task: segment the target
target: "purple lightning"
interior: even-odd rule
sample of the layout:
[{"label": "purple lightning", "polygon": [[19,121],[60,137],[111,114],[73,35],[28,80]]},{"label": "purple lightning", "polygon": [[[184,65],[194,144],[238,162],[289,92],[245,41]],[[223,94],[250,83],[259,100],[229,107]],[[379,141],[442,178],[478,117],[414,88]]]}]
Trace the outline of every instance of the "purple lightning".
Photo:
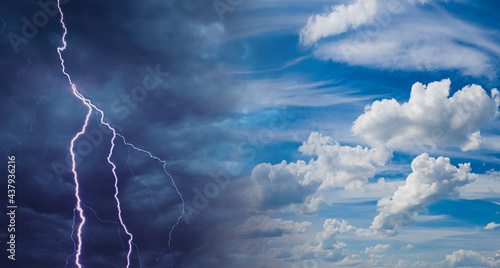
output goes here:
[{"label": "purple lightning", "polygon": [[[175,228],[177,227],[185,213],[185,203],[186,203],[173,178],[167,171],[166,168],[167,163],[165,160],[161,160],[159,157],[155,156],[150,152],[146,150],[139,148],[132,144],[127,142],[125,138],[125,137],[118,133],[116,135],[123,139],[123,143],[128,146],[129,146],[135,150],[148,154],[150,158],[154,159],[162,164],[163,169],[165,173],[170,179],[174,187],[182,202],[182,211],[180,216],[178,217],[176,222],[172,227],[169,233],[168,247],[170,251],[170,255],[171,267],[173,267],[172,246],[171,248],[172,235]],[[156,258],[158,262],[160,258],[163,253],[164,253],[166,249],[165,249],[159,254],[160,255]]]},{"label": "purple lightning", "polygon": [[80,221],[77,231],[78,244],[75,258],[75,262],[78,267],[79,268],[83,267],[80,262],[80,258],[82,250],[82,230],[86,220],[83,212],[81,199],[79,191],[79,183],[76,168],[76,164],[74,150],[74,144],[77,139],[86,132],[86,130],[93,108],[101,114],[100,123],[105,125],[113,132],[113,136],[111,140],[111,147],[107,159],[108,163],[112,166],[112,171],[115,181],[114,185],[115,189],[115,193],[114,197],[117,203],[117,206],[119,221],[125,232],[130,237],[128,243],[129,249],[127,255],[127,268],[130,266],[130,257],[132,249],[132,245],[133,235],[128,230],[122,219],[121,205],[118,196],[119,192],[118,185],[118,178],[116,172],[116,165],[111,160],[113,150],[115,146],[114,141],[116,137],[116,130],[109,124],[104,121],[104,112],[98,108],[88,99],[83,96],[77,89],[70,76],[66,71],[64,60],[61,53],[68,47],[65,39],[68,31],[64,22],[64,15],[60,5],[60,0],[58,0],[57,3],[58,9],[61,17],[60,22],[64,31],[61,39],[62,47],[57,47],[57,51],[61,64],[62,72],[67,78],[71,86],[73,95],[79,99],[88,109],[82,129],[75,135],[71,141],[70,147],[70,151],[72,163],[72,173],[74,174],[76,205],[75,209],[79,212]]}]

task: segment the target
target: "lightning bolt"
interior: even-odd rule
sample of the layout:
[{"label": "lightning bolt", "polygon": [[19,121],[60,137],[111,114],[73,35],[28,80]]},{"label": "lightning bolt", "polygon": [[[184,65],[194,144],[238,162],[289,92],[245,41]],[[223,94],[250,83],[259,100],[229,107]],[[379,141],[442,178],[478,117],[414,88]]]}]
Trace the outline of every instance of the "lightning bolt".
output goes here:
[{"label": "lightning bolt", "polygon": [[103,223],[108,223],[113,224],[117,226],[118,236],[120,240],[122,246],[125,251],[125,245],[124,247],[123,241],[120,234],[120,226],[117,222],[109,220],[104,220],[100,218],[94,209],[82,203],[82,206],[89,210],[93,213],[97,220]]},{"label": "lightning bolt", "polygon": [[53,97],[54,92],[53,90],[50,94],[40,97],[35,106],[32,113],[33,115],[33,119],[32,119],[30,124],[30,128],[25,134],[23,138],[18,142],[17,143],[10,146],[9,147],[7,151],[7,155],[9,155],[10,152],[13,148],[18,146],[25,142],[28,138],[29,136],[34,130],[33,126],[35,121],[37,117],[37,110],[41,102],[46,98],[50,99],[49,100]]},{"label": "lightning bolt", "polygon": [[126,160],[128,167],[130,171],[134,178],[136,178],[141,183],[144,185],[145,185],[149,192],[150,196],[151,204],[154,209],[155,210],[157,215],[163,220],[163,215],[161,215],[159,211],[157,206],[155,204],[152,190],[150,186],[145,182],[137,176],[135,174],[132,169],[130,161],[131,151],[130,149],[133,148],[129,146],[127,159]]},{"label": "lightning bolt", "polygon": [[[73,209],[72,230],[70,237],[70,238],[73,242],[74,247],[74,251],[72,255],[68,256],[66,259],[66,263],[64,267],[65,268],[66,268],[69,262],[69,259],[76,254],[77,249],[75,245],[77,245],[76,244],[73,237],[75,224],[76,213],[75,210],[77,209]],[[61,242],[66,241],[64,240],[60,240],[59,243],[59,248],[61,244]]]},{"label": "lightning bolt", "polygon": [[73,82],[70,75],[66,71],[65,62],[62,56],[62,52],[67,48],[66,36],[68,31],[64,22],[64,15],[60,5],[60,0],[58,0],[57,5],[60,15],[60,23],[63,29],[63,34],[61,40],[62,46],[56,48],[58,53],[62,69],[62,73],[66,76],[71,87],[73,95],[77,98],[87,107],[88,111],[86,115],[84,123],[81,129],[72,139],[70,145],[70,150],[72,165],[72,172],[74,176],[76,205],[75,208],[78,212],[80,218],[80,222],[77,229],[77,247],[75,257],[75,263],[78,268],[82,268],[83,267],[80,261],[82,250],[82,232],[86,219],[83,212],[80,194],[80,188],[76,166],[74,147],[76,140],[85,133],[93,110],[96,110],[101,115],[100,119],[100,123],[106,126],[112,131],[113,135],[111,139],[111,147],[107,159],[108,163],[112,166],[112,171],[115,181],[114,185],[115,189],[115,193],[114,197],[117,203],[118,216],[120,224],[129,238],[128,242],[127,265],[126,267],[129,268],[130,264],[130,257],[132,249],[132,245],[133,235],[128,230],[123,221],[120,201],[118,197],[119,192],[118,185],[118,178],[116,172],[116,165],[111,160],[111,159],[115,145],[114,141],[117,134],[114,128],[109,124],[104,121],[104,112],[94,105],[90,100],[86,98],[78,91],[76,86]]},{"label": "lightning bolt", "polygon": [[[169,233],[168,247],[170,252],[169,256],[170,254],[171,267],[173,267],[172,249],[171,246],[172,234],[174,230],[178,225],[185,213],[185,203],[186,203],[175,182],[175,181],[171,175],[166,169],[167,162],[154,155],[150,152],[141,148],[137,147],[136,146],[132,144],[127,142],[124,136],[118,133],[116,135],[120,137],[123,141],[125,145],[129,146],[135,150],[145,153],[151,158],[161,163],[165,174],[169,177],[174,187],[182,202],[182,211],[180,216],[178,217],[176,222],[172,227]],[[161,256],[165,251],[164,249],[161,253],[160,251],[158,258],[157,256],[157,260],[158,262]]]},{"label": "lightning bolt", "polygon": [[[89,207],[82,203],[83,206],[88,209],[91,210],[94,215],[98,221],[105,223],[109,223],[114,224],[116,225],[118,229],[118,233],[121,244],[124,249],[125,249],[125,246],[123,244],[122,237],[121,239],[120,232],[120,226],[117,222],[109,220],[104,220],[99,217],[95,210],[90,207]],[[138,246],[134,243],[132,243],[136,248],[139,261],[140,267],[142,267],[142,261],[139,252]]]}]

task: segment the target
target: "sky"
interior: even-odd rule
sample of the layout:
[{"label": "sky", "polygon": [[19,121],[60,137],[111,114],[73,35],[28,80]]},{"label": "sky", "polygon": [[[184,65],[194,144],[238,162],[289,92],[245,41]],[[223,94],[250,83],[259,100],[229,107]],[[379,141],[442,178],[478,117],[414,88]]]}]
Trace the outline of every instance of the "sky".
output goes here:
[{"label": "sky", "polygon": [[[80,1],[76,0],[0,1],[0,82],[1,148],[5,173],[0,183],[2,207],[0,217],[0,267],[303,267],[500,267],[500,95],[499,91],[500,37],[497,14],[500,6],[496,1],[462,0],[271,0],[217,0]],[[15,231],[10,229],[13,210]],[[13,171],[16,180],[8,181]]]}]

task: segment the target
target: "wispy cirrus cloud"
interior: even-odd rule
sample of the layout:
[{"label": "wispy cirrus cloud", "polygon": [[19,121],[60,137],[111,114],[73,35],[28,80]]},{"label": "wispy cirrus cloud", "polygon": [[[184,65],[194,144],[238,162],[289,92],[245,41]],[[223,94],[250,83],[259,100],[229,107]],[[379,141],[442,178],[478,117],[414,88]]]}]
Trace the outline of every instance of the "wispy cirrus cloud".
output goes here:
[{"label": "wispy cirrus cloud", "polygon": [[436,4],[432,5],[433,9],[425,8],[421,6],[433,1],[391,1],[385,2],[373,0],[358,0],[346,5],[334,6],[332,12],[327,14],[311,16],[300,32],[300,43],[306,46],[314,46],[313,50],[316,57],[320,59],[379,69],[413,71],[457,70],[466,75],[475,76],[495,77],[497,73],[494,69],[495,63],[500,55],[500,46],[491,39],[491,30],[482,29],[467,22],[454,18],[444,11]]}]

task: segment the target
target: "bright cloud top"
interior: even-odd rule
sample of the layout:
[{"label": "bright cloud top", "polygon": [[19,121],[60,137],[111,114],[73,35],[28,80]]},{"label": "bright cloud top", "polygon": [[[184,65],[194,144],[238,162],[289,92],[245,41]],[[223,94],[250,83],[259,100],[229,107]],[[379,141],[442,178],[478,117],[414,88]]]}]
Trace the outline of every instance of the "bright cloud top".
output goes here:
[{"label": "bright cloud top", "polygon": [[307,25],[301,30],[300,35],[301,44],[310,45],[322,38],[343,33],[350,29],[354,29],[364,24],[373,20],[373,18],[377,12],[377,0],[359,0],[349,5],[341,5],[334,7],[332,12],[328,14],[312,16],[308,19]]},{"label": "bright cloud top", "polygon": [[379,213],[374,219],[369,230],[357,230],[360,235],[372,234],[397,235],[397,227],[411,225],[414,221],[415,217],[419,211],[423,209],[430,204],[443,199],[454,198],[458,198],[459,194],[459,187],[467,184],[474,180],[476,175],[471,173],[470,164],[459,164],[458,168],[450,164],[450,159],[444,157],[434,158],[424,153],[415,158],[411,164],[412,172],[406,179],[406,184],[399,187],[392,197],[384,198],[377,203]]},{"label": "bright cloud top", "polygon": [[434,82],[426,86],[420,83],[415,83],[412,87],[409,101],[401,104],[394,99],[384,99],[373,103],[365,108],[365,112],[355,121],[351,131],[361,137],[372,146],[387,146],[394,149],[411,147],[417,145],[425,145],[436,146],[437,144],[454,145],[460,146],[463,151],[478,149],[482,141],[479,129],[482,125],[497,118],[499,114],[498,109],[500,101],[498,90],[492,89],[491,99],[482,87],[477,85],[467,86],[456,92],[453,96],[449,97],[451,83],[448,78],[439,82]]},{"label": "bright cloud top", "polygon": [[454,252],[450,255],[447,255],[444,262],[451,267],[498,267],[500,264],[500,252],[497,252],[495,257],[488,257],[482,256],[479,252],[468,250],[461,249]]},{"label": "bright cloud top", "polygon": [[500,223],[491,222],[487,224],[484,228],[486,230],[492,230],[498,227],[500,227]]}]

